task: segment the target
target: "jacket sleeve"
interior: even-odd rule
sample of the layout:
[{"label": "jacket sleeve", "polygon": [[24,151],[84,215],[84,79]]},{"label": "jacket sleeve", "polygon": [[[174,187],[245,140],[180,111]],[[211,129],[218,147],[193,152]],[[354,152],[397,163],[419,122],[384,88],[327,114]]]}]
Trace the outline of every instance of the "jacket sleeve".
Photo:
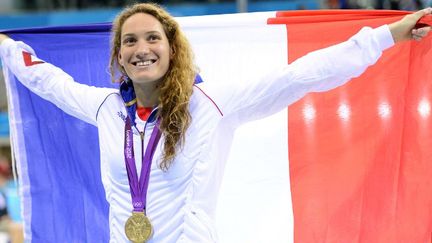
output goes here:
[{"label": "jacket sleeve", "polygon": [[71,115],[89,123],[97,126],[97,113],[100,106],[108,94],[115,92],[115,90],[106,88],[99,88],[78,83],[73,80],[73,78],[60,69],[35,57],[34,51],[27,45],[21,42],[6,38],[0,46],[0,55],[2,59],[3,66],[10,70],[16,77],[19,81],[33,92],[43,98],[53,103],[62,110]]},{"label": "jacket sleeve", "polygon": [[215,100],[225,117],[231,116],[235,126],[244,122],[261,118],[277,112],[305,96],[308,92],[320,92],[329,90],[345,84],[349,80],[360,75],[378,60],[384,50],[395,44],[388,26],[385,25],[375,29],[367,27],[362,29],[348,40],[333,46],[312,52],[298,59],[289,65],[273,72],[263,78],[241,84],[232,83],[225,85],[203,87]]}]

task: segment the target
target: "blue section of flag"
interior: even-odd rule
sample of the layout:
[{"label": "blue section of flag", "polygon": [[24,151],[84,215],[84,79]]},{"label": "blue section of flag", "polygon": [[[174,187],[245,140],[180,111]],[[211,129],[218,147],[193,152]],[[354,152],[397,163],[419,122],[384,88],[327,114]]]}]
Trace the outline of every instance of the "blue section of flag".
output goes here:
[{"label": "blue section of flag", "polygon": [[[23,191],[22,203],[28,207],[24,209],[24,219],[26,226],[26,237],[31,239],[31,243],[84,242],[109,242],[108,208],[101,180],[100,167],[100,161],[97,128],[71,116],[65,113],[51,103],[32,93],[19,82],[15,80],[16,88],[13,103],[18,104],[19,109],[14,122],[21,136],[19,140],[24,142],[26,148],[16,153],[25,153],[24,159],[18,163],[26,163],[22,167],[27,168],[28,181],[21,181],[21,187],[31,189]],[[119,87],[110,81],[109,70],[109,52],[110,24],[89,25],[39,28],[14,30],[6,31],[13,39],[24,42],[33,48],[37,57],[62,69],[78,82],[99,87]],[[197,74],[195,83],[203,82],[201,77]]]},{"label": "blue section of flag", "polygon": [[[22,163],[27,163],[28,185],[22,184],[21,187],[30,187],[29,193],[23,194],[24,205],[30,205],[30,208],[26,208],[24,218],[30,230],[31,243],[86,242],[109,242],[108,208],[101,180],[99,149],[97,128],[82,121],[68,115],[49,102],[33,94],[17,81],[14,99],[19,99],[19,109],[20,117],[16,117],[15,122],[25,144],[25,151],[16,151],[16,153],[26,153],[26,161],[18,161]],[[115,87],[119,85],[111,83],[108,70],[109,58],[109,34],[110,24],[96,25],[9,31],[13,39],[23,41],[32,47],[40,59],[58,66],[73,77],[78,82],[101,87]]]}]

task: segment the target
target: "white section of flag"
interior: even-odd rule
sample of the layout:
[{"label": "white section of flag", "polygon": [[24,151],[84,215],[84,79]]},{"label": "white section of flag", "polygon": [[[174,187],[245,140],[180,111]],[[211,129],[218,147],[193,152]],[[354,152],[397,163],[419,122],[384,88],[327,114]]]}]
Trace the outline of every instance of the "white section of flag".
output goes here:
[{"label": "white section of flag", "polygon": [[[237,130],[228,162],[226,168],[219,199],[217,215],[217,225],[220,243],[288,243],[293,242],[293,218],[289,177],[288,158],[288,140],[287,109],[268,118],[246,124]],[[287,56],[286,29],[284,25],[267,25],[267,19],[276,15],[273,11],[266,13],[255,13],[178,18],[192,45],[196,56],[196,61],[201,71],[204,82],[216,82],[220,81],[243,82],[262,76],[279,66],[287,64]]]}]

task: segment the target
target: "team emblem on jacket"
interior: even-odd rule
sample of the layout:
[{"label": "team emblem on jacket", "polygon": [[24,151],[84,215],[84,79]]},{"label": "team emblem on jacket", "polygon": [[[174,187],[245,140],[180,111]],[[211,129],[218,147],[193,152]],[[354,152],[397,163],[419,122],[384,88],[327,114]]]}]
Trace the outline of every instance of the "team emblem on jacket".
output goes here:
[{"label": "team emblem on jacket", "polygon": [[26,67],[31,66],[38,64],[44,63],[45,62],[41,60],[34,56],[30,53],[25,51],[22,52],[23,56],[23,59]]}]

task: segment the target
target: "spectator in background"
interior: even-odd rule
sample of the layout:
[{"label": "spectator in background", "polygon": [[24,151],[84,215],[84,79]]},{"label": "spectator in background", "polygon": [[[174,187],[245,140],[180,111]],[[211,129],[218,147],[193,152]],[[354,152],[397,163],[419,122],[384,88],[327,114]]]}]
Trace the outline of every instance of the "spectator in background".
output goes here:
[{"label": "spectator in background", "polygon": [[401,10],[405,10],[412,11],[424,8],[431,5],[431,1],[429,0],[376,0],[375,3],[375,8],[378,9],[384,9]]},{"label": "spectator in background", "polygon": [[327,8],[332,9],[336,9],[340,8],[340,1],[338,0],[327,0],[326,2]]},{"label": "spectator in background", "polygon": [[21,221],[20,212],[20,204],[17,191],[16,184],[12,176],[10,159],[4,155],[0,154],[0,243],[4,243],[8,242],[15,243],[23,243],[23,229]]},{"label": "spectator in background", "polygon": [[9,240],[9,233],[8,235],[10,220],[8,216],[7,204],[7,200],[6,195],[3,189],[4,189],[11,175],[8,161],[6,157],[0,155],[0,243],[7,243]]},{"label": "spectator in background", "polygon": [[380,9],[404,10],[413,11],[427,7],[431,6],[432,0],[326,0],[327,5],[326,8],[330,8],[334,9],[338,8],[345,9],[373,9],[371,8]]},{"label": "spectator in background", "polygon": [[[6,195],[3,189],[4,189],[7,183],[11,177],[11,172],[9,163],[6,157],[0,155],[0,223],[2,226],[3,219],[7,217],[8,213],[7,211],[6,200]],[[2,227],[0,226],[0,228],[4,228]]]}]

